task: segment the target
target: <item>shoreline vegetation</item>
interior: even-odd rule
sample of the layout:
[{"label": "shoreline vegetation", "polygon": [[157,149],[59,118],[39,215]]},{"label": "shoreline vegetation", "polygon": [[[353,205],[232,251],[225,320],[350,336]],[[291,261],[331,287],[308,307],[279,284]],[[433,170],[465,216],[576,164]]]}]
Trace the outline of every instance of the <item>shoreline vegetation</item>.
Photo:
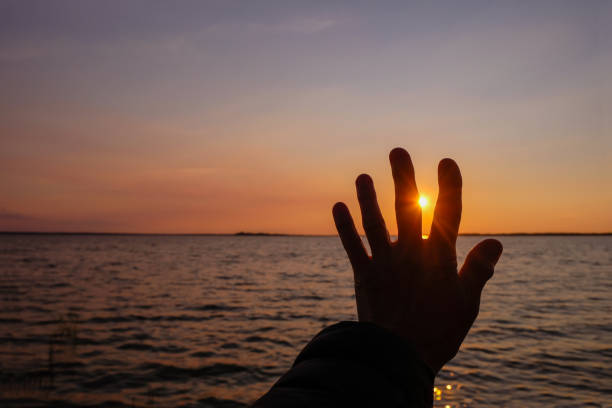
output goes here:
[{"label": "shoreline vegetation", "polygon": [[[97,235],[102,236],[106,235],[111,236],[217,236],[268,237],[333,237],[338,236],[335,234],[296,234],[240,231],[235,233],[137,233],[115,232],[78,232],[56,231],[51,232],[37,231],[0,231],[0,235]],[[459,233],[459,236],[612,236],[612,232],[541,232],[529,233],[525,232],[507,233]]]}]

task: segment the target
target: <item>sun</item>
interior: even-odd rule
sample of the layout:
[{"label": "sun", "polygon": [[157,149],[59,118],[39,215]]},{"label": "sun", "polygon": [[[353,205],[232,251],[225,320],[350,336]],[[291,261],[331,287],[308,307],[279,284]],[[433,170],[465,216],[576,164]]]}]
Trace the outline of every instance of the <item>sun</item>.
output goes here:
[{"label": "sun", "polygon": [[421,195],[418,200],[418,202],[421,208],[423,208],[427,207],[428,203],[428,200],[426,196]]}]

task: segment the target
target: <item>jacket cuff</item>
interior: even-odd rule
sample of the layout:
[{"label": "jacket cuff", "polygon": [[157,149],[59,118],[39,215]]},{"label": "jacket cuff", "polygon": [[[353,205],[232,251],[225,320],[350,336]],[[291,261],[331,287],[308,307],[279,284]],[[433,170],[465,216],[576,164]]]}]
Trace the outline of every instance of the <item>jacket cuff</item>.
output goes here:
[{"label": "jacket cuff", "polygon": [[418,354],[412,344],[387,330],[371,323],[344,321],[325,328],[313,338],[297,357],[294,366],[311,359],[336,359],[354,361],[366,366],[384,376],[387,381],[403,392],[406,401],[410,401],[411,406],[423,406],[430,407],[433,403],[433,387],[435,375]]}]

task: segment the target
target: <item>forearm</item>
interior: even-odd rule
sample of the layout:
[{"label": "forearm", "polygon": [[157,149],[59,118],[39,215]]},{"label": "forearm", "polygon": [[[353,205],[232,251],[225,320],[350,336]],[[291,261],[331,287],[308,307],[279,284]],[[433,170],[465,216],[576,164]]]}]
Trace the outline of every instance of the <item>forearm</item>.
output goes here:
[{"label": "forearm", "polygon": [[338,406],[343,405],[362,406],[409,407],[428,407],[432,405],[432,393],[434,374],[418,356],[410,344],[397,336],[373,324],[353,322],[341,322],[325,329],[315,336],[298,356],[293,366],[271,389],[268,393],[255,403],[255,407],[306,406]]}]

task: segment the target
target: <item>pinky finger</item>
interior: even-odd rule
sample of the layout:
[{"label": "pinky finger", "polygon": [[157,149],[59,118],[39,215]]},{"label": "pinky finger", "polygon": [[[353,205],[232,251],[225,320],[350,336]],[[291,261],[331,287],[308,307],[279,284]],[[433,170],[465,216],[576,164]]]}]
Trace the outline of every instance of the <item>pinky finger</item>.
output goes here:
[{"label": "pinky finger", "polygon": [[350,261],[354,271],[361,270],[366,267],[370,260],[362,241],[357,231],[353,220],[347,207],[344,203],[340,202],[334,205],[332,212],[336,227],[342,243]]}]

